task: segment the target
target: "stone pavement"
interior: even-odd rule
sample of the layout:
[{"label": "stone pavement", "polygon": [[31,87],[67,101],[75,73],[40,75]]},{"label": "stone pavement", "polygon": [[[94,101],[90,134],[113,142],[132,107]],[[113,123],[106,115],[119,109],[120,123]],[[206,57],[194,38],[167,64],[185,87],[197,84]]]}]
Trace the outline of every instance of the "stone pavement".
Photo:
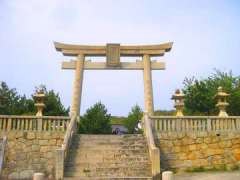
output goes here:
[{"label": "stone pavement", "polygon": [[193,173],[175,174],[174,176],[174,180],[240,180],[240,171],[236,171],[232,172],[209,172]]}]

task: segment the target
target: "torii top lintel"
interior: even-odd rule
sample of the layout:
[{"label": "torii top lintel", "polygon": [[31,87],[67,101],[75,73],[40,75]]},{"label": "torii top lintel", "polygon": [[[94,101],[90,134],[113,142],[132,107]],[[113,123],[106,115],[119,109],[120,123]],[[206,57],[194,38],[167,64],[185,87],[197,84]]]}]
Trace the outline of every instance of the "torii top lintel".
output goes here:
[{"label": "torii top lintel", "polygon": [[[107,63],[85,62],[84,69],[110,69],[114,68],[123,69],[143,69],[143,63],[141,62],[132,63],[128,62],[120,62],[120,56],[142,56],[146,55],[151,56],[163,56],[165,52],[167,52],[171,50],[173,44],[172,42],[168,43],[161,44],[155,45],[127,45],[122,46],[119,44],[108,44],[104,46],[77,45],[66,44],[62,43],[54,42],[56,50],[62,52],[66,56],[107,56]],[[63,62],[62,67],[64,69],[75,69],[76,66],[74,61],[70,62]],[[164,69],[165,67],[164,63],[158,62],[151,62],[151,69]]]},{"label": "torii top lintel", "polygon": [[173,43],[171,42],[162,44],[152,45],[128,45],[112,44],[108,44],[104,46],[99,46],[81,45],[63,44],[65,43],[54,42],[55,47],[57,51],[62,51],[63,55],[70,56],[76,56],[80,54],[94,56],[106,56],[107,54],[108,48],[114,47],[119,49],[120,53],[120,56],[141,56],[145,54],[147,54],[153,56],[163,56],[165,52],[167,52],[171,50]]}]

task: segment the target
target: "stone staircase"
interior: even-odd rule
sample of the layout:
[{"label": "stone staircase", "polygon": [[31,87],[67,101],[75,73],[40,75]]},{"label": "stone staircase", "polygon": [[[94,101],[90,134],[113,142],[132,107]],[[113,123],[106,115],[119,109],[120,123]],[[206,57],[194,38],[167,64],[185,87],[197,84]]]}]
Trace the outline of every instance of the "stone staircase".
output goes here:
[{"label": "stone staircase", "polygon": [[132,179],[130,180],[139,179],[152,179],[151,174],[151,164],[148,151],[146,140],[142,135],[74,135],[72,143],[69,153],[65,166],[64,179],[79,179],[83,180],[88,179],[100,180],[111,179]]}]

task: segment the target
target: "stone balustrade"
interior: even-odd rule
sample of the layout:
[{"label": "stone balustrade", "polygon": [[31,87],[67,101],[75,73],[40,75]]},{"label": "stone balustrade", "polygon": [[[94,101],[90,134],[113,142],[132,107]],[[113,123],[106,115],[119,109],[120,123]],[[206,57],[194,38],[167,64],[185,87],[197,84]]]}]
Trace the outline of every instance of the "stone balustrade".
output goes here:
[{"label": "stone balustrade", "polygon": [[219,117],[215,116],[186,116],[182,117],[168,116],[151,116],[150,118],[152,122],[153,129],[157,132],[176,132],[180,131],[182,132],[191,131],[195,132],[208,131],[229,131],[240,130],[240,116]]},{"label": "stone balustrade", "polygon": [[79,117],[73,116],[72,115],[69,125],[67,127],[64,137],[63,141],[62,146],[61,148],[56,149],[56,162],[55,167],[56,169],[55,174],[55,178],[58,180],[62,180],[64,176],[64,164],[66,157],[67,159],[68,152],[70,148],[71,143],[73,135],[76,133],[77,127],[77,118]]},{"label": "stone balustrade", "polygon": [[149,151],[151,161],[152,165],[152,175],[154,178],[158,178],[160,174],[160,153],[159,148],[156,147],[154,140],[153,132],[152,131],[151,122],[149,117],[147,113],[145,113],[145,115],[143,117],[144,129],[144,133],[147,140]]},{"label": "stone balustrade", "polygon": [[15,130],[20,131],[32,131],[36,130],[41,131],[65,131],[70,121],[70,117],[58,116],[24,116],[4,115],[0,115],[0,130],[5,131]]}]

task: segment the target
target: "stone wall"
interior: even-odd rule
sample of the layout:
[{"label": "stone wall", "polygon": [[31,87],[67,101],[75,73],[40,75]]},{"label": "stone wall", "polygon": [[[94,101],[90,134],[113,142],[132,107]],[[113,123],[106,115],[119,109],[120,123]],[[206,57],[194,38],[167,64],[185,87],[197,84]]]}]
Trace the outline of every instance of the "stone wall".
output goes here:
[{"label": "stone wall", "polygon": [[240,167],[240,131],[232,132],[222,132],[218,133],[214,132],[204,132],[192,133],[188,132],[182,133],[171,132],[159,133],[156,136],[155,142],[160,149],[161,159],[161,169],[170,169],[178,171],[187,170],[193,171],[199,169],[235,169]]},{"label": "stone wall", "polygon": [[31,179],[34,172],[43,172],[49,179],[53,179],[55,170],[55,154],[57,147],[60,147],[63,141],[64,132],[48,132],[44,131],[40,132],[36,131],[10,131],[8,132],[1,132],[1,138],[4,134],[7,135],[7,142],[6,151],[3,170],[2,174],[3,178],[16,179]]}]

